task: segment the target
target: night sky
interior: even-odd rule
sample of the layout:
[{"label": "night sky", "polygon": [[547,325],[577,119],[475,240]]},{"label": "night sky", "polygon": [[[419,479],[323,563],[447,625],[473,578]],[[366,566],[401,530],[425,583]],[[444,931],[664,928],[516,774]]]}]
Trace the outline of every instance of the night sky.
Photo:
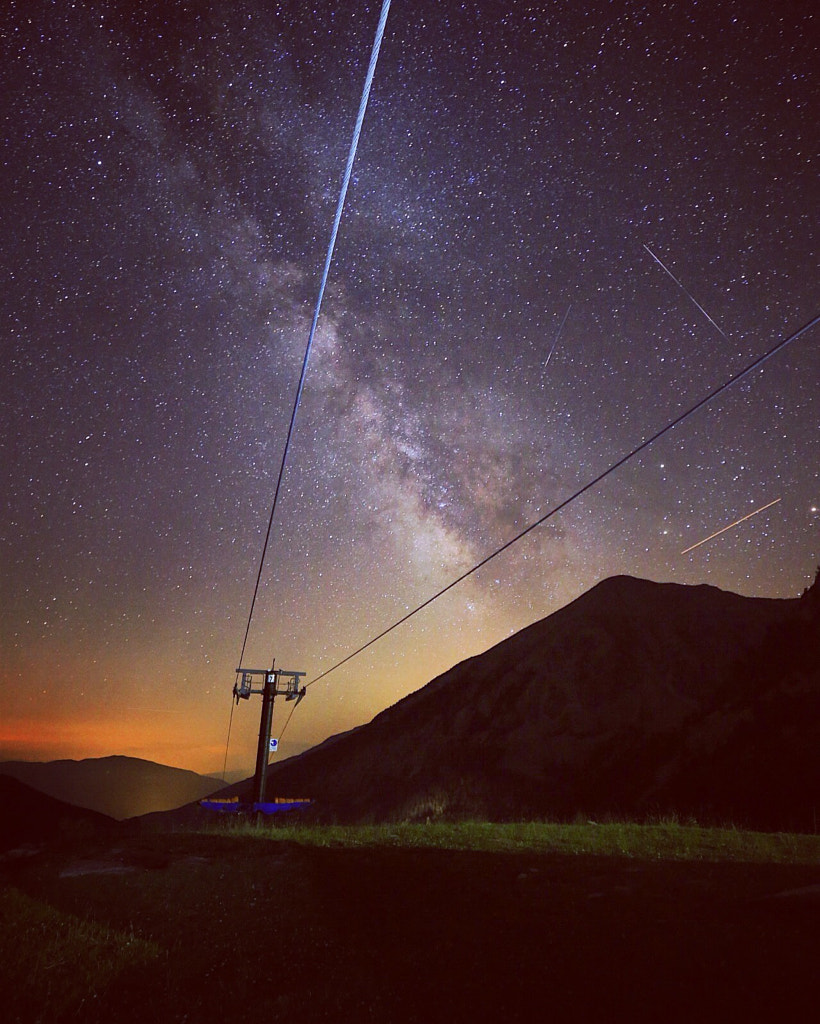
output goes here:
[{"label": "night sky", "polygon": [[[295,431],[244,662],[304,671],[308,682],[451,581],[820,311],[817,251],[820,32],[815,3],[668,2],[393,2]],[[236,669],[308,331],[380,2],[5,2],[0,15],[2,426],[0,433],[0,759],[132,755],[205,772],[221,773]],[[797,597],[813,578],[820,551],[820,332],[817,327],[418,616],[309,689],[285,732],[280,757],[363,722],[445,669],[559,608],[604,577],[620,573],[773,597]],[[236,709],[227,770],[251,767],[260,707],[258,697]],[[778,503],[685,555],[683,549],[780,497]],[[277,703],[275,736],[291,707]]]}]

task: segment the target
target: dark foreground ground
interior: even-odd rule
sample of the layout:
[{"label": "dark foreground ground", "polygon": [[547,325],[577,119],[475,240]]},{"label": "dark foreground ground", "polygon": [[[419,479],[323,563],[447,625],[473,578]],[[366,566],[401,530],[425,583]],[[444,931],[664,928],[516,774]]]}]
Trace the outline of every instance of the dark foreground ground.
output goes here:
[{"label": "dark foreground ground", "polygon": [[656,862],[611,858],[384,848],[324,849],[246,838],[176,834],[80,840],[5,864],[0,871],[0,894],[22,894],[58,912],[62,920],[90,920],[122,934],[154,943],[148,962],[127,965],[102,985],[71,989],[71,950],[28,969],[14,960],[14,917],[5,920],[5,960],[0,971],[4,1021],[215,1022],[256,1020],[413,1022],[462,1021],[778,1021],[808,1019],[817,1005],[817,969],[820,957],[820,867]]}]

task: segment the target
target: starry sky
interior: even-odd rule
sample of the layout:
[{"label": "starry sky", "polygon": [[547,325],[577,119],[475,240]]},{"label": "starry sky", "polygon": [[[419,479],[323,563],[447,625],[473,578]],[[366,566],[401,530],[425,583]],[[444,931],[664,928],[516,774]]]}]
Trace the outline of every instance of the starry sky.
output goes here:
[{"label": "starry sky", "polygon": [[[435,593],[820,311],[817,252],[820,29],[813,2],[509,2],[393,0],[251,625],[245,665],[305,671],[308,682]],[[381,4],[181,0],[175,3],[5,1],[0,12],[2,427],[0,435],[0,760],[128,755],[221,774],[236,670],[330,228]],[[446,669],[562,606],[603,578],[620,573],[775,597],[799,596],[820,559],[820,329],[814,329],[409,622],[307,690],[276,755],[285,757],[369,718]],[[252,768],[261,702],[257,697],[234,711],[227,771]],[[686,547],[780,497],[778,503],[685,555]],[[274,736],[292,708],[277,702]]]}]

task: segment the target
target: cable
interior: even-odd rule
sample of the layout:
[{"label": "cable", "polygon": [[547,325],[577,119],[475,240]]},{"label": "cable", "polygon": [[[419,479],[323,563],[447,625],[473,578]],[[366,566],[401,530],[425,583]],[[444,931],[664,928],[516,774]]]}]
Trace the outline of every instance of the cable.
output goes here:
[{"label": "cable", "polygon": [[316,304],[303,360],[301,372],[282,456],[271,510],[238,665],[242,664],[272,529],[276,507],[284,472],[285,465],[294,430],[295,422],[305,380],[309,359],[318,321],[349,184],[384,31],[391,0],[384,0],[372,49],[368,68],[335,215]]},{"label": "cable", "polygon": [[278,739],[278,743],[281,743],[282,738],[289,724],[294,712],[296,709],[297,704],[294,704],[286,721],[279,735]]},{"label": "cable", "polygon": [[674,419],[648,439],[620,458],[608,468],[482,560],[397,621],[307,684],[311,686],[351,660],[404,623],[483,567],[492,560],[594,487],[657,440],[731,387],[788,345],[795,341],[820,322],[820,314],[798,330],[777,344]]},{"label": "cable", "polygon": [[226,770],[228,754],[228,749],[231,735],[232,721],[235,703],[233,695],[231,697],[231,707],[228,730],[226,742],[224,762],[223,763],[223,781],[227,783],[226,774]]}]

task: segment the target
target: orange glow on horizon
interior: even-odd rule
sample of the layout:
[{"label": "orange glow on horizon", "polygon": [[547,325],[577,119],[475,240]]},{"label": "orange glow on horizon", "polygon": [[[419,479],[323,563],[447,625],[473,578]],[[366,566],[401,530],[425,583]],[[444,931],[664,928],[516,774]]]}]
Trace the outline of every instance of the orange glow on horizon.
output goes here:
[{"label": "orange glow on horizon", "polygon": [[4,720],[0,729],[0,760],[48,761],[65,759],[78,760],[116,755],[135,757],[211,775],[221,772],[225,746],[203,736],[203,742],[180,742],[178,725],[143,717],[125,721],[121,718],[62,718],[50,720],[21,716]]}]

